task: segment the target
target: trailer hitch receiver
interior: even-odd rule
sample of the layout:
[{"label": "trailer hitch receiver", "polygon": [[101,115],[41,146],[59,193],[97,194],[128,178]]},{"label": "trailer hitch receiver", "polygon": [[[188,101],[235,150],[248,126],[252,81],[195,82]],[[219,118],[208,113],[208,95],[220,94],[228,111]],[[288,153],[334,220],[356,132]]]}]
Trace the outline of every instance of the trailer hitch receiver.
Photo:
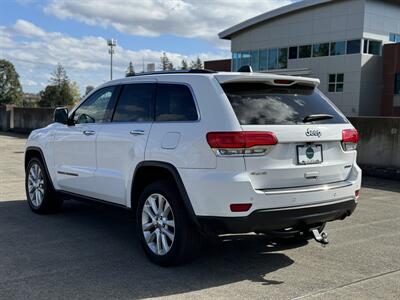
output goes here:
[{"label": "trailer hitch receiver", "polygon": [[320,243],[324,247],[329,243],[327,233],[323,231],[321,232],[318,231],[318,229],[312,229],[311,231],[316,242]]}]

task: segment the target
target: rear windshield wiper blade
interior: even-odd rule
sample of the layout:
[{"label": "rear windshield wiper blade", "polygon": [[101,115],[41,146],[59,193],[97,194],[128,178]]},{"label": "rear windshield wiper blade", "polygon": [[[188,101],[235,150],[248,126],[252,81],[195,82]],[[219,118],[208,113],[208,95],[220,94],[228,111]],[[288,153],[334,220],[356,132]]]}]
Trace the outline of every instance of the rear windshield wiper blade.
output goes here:
[{"label": "rear windshield wiper blade", "polygon": [[303,123],[307,123],[309,122],[325,120],[334,118],[334,116],[327,114],[312,114],[307,116],[303,119]]}]

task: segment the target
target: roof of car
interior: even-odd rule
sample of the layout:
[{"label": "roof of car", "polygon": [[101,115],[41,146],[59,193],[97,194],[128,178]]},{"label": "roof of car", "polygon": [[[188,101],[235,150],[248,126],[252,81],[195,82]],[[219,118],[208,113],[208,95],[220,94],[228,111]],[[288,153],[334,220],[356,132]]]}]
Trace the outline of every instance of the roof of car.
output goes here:
[{"label": "roof of car", "polygon": [[[315,86],[319,86],[320,80],[315,78],[295,76],[282,75],[271,73],[247,72],[218,72],[207,70],[197,70],[200,72],[176,71],[145,73],[146,74],[140,73],[136,75],[110,81],[102,85],[103,87],[115,84],[123,84],[151,80],[151,81],[163,78],[174,77],[175,80],[177,76],[185,76],[181,78],[196,76],[207,77],[214,77],[219,83],[248,82],[268,82],[275,85],[292,85],[298,83]],[[286,80],[286,84],[282,82]]]}]

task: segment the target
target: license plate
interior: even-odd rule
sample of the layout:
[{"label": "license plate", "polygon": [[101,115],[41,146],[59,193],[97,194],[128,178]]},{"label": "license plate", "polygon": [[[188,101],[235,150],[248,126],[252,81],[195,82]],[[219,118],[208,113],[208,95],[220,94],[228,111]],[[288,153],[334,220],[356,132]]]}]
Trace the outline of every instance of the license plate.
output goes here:
[{"label": "license plate", "polygon": [[322,150],[322,145],[298,145],[297,148],[297,156],[298,164],[306,165],[307,164],[318,164],[322,163],[323,159]]}]

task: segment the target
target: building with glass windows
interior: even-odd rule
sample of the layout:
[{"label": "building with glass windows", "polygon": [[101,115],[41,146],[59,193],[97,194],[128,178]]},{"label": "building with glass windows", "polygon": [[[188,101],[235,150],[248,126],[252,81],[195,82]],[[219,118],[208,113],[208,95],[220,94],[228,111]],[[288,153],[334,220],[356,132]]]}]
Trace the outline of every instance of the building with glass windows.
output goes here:
[{"label": "building with glass windows", "polygon": [[370,0],[304,0],[260,15],[229,28],[218,34],[220,38],[231,40],[232,61],[231,66],[232,70],[236,71],[243,65],[251,65],[254,71],[317,77],[321,82],[320,88],[347,116],[362,115],[380,115],[383,84],[383,53],[382,49],[384,44],[400,42],[400,1]]}]

